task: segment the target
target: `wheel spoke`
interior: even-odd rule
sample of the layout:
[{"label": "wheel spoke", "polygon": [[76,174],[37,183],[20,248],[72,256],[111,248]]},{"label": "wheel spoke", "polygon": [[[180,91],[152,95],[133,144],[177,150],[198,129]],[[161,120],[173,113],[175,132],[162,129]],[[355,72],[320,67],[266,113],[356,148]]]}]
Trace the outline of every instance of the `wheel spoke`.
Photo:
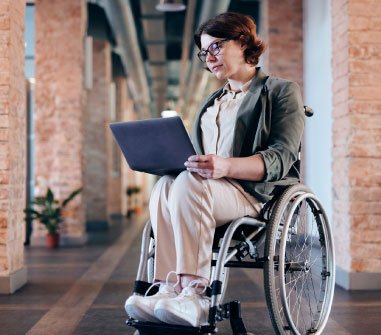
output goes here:
[{"label": "wheel spoke", "polygon": [[[330,228],[325,214],[318,199],[309,193],[303,185],[296,185],[287,189],[276,206],[270,220],[274,227],[270,236],[266,239],[266,243],[272,243],[272,252],[270,256],[273,260],[275,255],[280,259],[271,263],[273,267],[272,272],[273,278],[266,278],[272,282],[268,285],[274,289],[269,293],[273,296],[274,305],[270,308],[273,324],[279,334],[304,334],[319,331],[325,326],[332,301],[333,283],[331,279],[327,279],[326,272],[334,271],[332,258]],[[280,263],[284,266],[283,270],[278,267]],[[279,277],[281,269],[284,277]]]}]

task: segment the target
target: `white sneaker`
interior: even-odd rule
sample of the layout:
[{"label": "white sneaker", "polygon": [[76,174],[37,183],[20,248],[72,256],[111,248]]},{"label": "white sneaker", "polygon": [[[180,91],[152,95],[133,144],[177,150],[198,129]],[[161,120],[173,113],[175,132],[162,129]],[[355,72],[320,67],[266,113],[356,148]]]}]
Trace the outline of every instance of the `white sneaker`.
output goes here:
[{"label": "white sneaker", "polygon": [[210,298],[203,295],[205,288],[202,292],[196,287],[192,287],[192,281],[190,286],[184,288],[180,294],[176,298],[170,299],[162,299],[155,305],[154,312],[155,316],[161,321],[169,324],[184,325],[196,327],[200,326],[208,321],[210,302]]},{"label": "white sneaker", "polygon": [[155,305],[162,299],[168,299],[178,297],[173,286],[168,285],[161,283],[157,294],[150,296],[142,296],[134,295],[129,297],[126,301],[125,305],[125,309],[129,316],[137,320],[141,321],[145,321],[156,322],[160,321],[154,314]]}]

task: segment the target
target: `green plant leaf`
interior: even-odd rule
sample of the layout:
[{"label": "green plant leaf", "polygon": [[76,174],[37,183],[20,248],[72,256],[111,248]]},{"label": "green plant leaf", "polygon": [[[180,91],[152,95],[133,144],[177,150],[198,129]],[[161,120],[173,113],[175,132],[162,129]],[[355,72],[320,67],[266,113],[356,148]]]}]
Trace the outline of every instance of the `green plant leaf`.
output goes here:
[{"label": "green plant leaf", "polygon": [[26,208],[25,210],[24,208],[24,213],[30,214],[38,216],[41,214],[39,212],[35,210],[30,208]]},{"label": "green plant leaf", "polygon": [[63,201],[62,206],[63,207],[65,207],[67,204],[69,202],[82,191],[82,188],[80,188],[74,191]]},{"label": "green plant leaf", "polygon": [[53,203],[54,201],[54,197],[53,193],[50,188],[48,188],[46,196],[46,200],[50,203]]},{"label": "green plant leaf", "polygon": [[131,196],[133,192],[133,189],[130,187],[128,187],[126,191],[127,196]]},{"label": "green plant leaf", "polygon": [[46,198],[47,197],[43,197],[42,196],[38,197],[35,197],[34,200],[33,200],[30,202],[37,205],[41,205],[41,206],[45,204]]}]

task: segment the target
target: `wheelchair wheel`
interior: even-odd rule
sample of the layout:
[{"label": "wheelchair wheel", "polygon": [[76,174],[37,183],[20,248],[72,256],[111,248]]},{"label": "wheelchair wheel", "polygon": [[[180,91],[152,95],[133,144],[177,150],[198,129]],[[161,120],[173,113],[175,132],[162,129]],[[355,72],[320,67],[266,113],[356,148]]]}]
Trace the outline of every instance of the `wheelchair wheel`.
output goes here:
[{"label": "wheelchair wheel", "polygon": [[335,279],[335,267],[333,239],[326,214],[320,202],[312,192],[304,185],[298,184],[289,187],[282,193],[274,208],[268,225],[265,246],[265,256],[268,260],[264,267],[264,282],[266,299],[271,320],[277,335],[321,334],[328,320],[333,298]]}]

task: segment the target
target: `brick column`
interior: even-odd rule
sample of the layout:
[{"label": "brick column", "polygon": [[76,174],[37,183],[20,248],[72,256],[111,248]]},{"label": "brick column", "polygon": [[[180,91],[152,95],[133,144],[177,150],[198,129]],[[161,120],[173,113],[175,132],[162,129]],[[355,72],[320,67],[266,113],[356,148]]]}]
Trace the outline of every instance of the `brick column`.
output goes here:
[{"label": "brick column", "polygon": [[106,132],[109,132],[109,94],[111,79],[111,53],[109,41],[103,41],[93,40],[93,87],[88,93],[88,101],[85,126],[86,124],[86,147],[85,154],[86,158],[85,181],[85,193],[87,206],[86,219],[89,223],[97,225],[106,225],[108,221],[107,204],[107,197],[108,190],[107,186],[108,174],[108,158],[107,139]]},{"label": "brick column", "polygon": [[23,210],[25,206],[26,154],[26,119],[24,63],[25,52],[24,43],[25,0],[1,0],[0,5],[0,88],[0,293],[12,293],[26,283],[26,270],[24,266],[24,251],[25,227]]},{"label": "brick column", "polygon": [[297,82],[302,90],[303,88],[303,15],[302,0],[286,0],[282,1],[276,0],[263,0],[261,4],[261,25],[260,38],[264,40],[267,44],[267,49],[261,59],[262,64],[265,71],[272,75]]},{"label": "brick column", "polygon": [[[130,169],[124,157],[121,157],[121,171],[122,179],[121,183],[122,191],[121,189],[122,195],[122,211],[123,215],[126,215],[128,211],[128,202],[126,193],[127,187],[134,184],[134,174],[135,172]],[[121,96],[122,111],[121,118],[122,121],[133,121],[137,120],[137,116],[134,111],[134,107],[133,100],[128,96],[127,91],[127,81],[123,83],[122,82],[120,88],[121,88],[120,92]]]},{"label": "brick column", "polygon": [[[122,214],[122,195],[125,191],[122,186],[121,167],[121,159],[123,159],[121,151],[118,145],[112,135],[111,130],[107,127],[107,136],[108,140],[110,157],[108,171],[109,169],[108,178],[108,211],[109,215]],[[116,122],[121,121],[126,102],[126,93],[127,89],[126,84],[126,78],[122,76],[116,76],[114,80],[116,92],[116,119],[110,122]]]},{"label": "brick column", "polygon": [[[36,190],[37,195],[45,193],[48,186],[52,189],[57,199],[64,199],[74,190],[84,185],[83,170],[83,155],[84,149],[83,108],[86,97],[83,83],[84,51],[84,39],[86,32],[87,9],[85,0],[35,0],[35,37],[36,41],[35,50],[36,77],[35,96],[35,168]],[[65,213],[65,223],[60,231],[63,236],[62,242],[72,244],[85,242],[85,206],[83,194],[81,194],[69,204]],[[45,230],[41,231],[35,227],[31,243],[40,241],[36,235],[45,235]]]},{"label": "brick column", "polygon": [[333,199],[333,220],[336,244],[337,270],[337,283],[348,289],[381,289],[381,174],[381,97],[381,63],[380,59],[381,47],[381,4],[376,1],[346,0],[332,0],[332,40],[333,96]]}]

